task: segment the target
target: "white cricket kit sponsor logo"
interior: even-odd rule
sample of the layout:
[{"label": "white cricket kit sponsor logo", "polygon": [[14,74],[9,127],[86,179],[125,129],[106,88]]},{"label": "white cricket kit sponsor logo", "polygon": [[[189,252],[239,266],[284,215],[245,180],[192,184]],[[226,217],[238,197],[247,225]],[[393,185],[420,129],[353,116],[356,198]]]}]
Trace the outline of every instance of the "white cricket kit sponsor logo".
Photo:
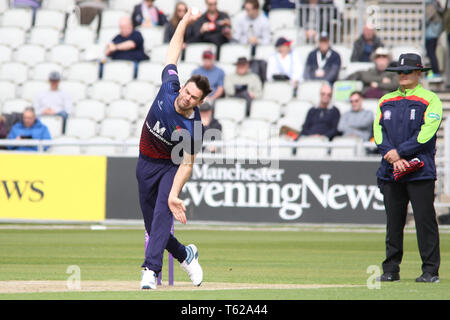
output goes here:
[{"label": "white cricket kit sponsor logo", "polygon": [[152,130],[159,135],[163,135],[165,133],[166,129],[167,128],[161,127],[160,128],[160,123],[161,122],[157,121],[154,126]]},{"label": "white cricket kit sponsor logo", "polygon": [[355,185],[331,184],[332,178],[330,174],[319,175],[320,181],[316,182],[309,174],[299,174],[297,183],[290,183],[282,184],[282,179],[285,169],[257,168],[242,168],[238,162],[234,168],[216,167],[211,168],[208,164],[199,165],[195,164],[193,168],[192,179],[184,185],[183,192],[189,197],[185,201],[186,206],[192,202],[195,206],[199,206],[202,202],[211,207],[244,207],[267,208],[279,208],[279,216],[284,220],[295,220],[302,216],[303,210],[311,207],[310,197],[313,196],[322,207],[337,210],[341,210],[348,207],[355,209],[360,206],[365,210],[371,208],[375,210],[384,210],[383,197],[377,186],[373,185]]},{"label": "white cricket kit sponsor logo", "polygon": [[164,142],[164,143],[168,145],[172,145],[174,144],[170,142],[163,138],[163,134],[165,133],[166,129],[167,128],[161,127],[160,128],[160,123],[158,120],[153,127],[152,129],[150,125],[147,121],[145,123],[148,130],[155,136],[160,140]]}]

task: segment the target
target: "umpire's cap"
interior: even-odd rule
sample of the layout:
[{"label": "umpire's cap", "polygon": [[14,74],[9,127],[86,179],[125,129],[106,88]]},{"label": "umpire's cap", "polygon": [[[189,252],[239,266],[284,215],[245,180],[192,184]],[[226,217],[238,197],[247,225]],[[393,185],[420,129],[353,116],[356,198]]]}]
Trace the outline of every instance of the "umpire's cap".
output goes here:
[{"label": "umpire's cap", "polygon": [[425,67],[423,66],[421,56],[417,54],[413,53],[404,53],[406,54],[401,54],[398,61],[397,66],[393,67],[389,67],[384,70],[387,71],[394,72],[401,71],[407,71],[414,70],[427,71],[431,69],[430,67]]}]

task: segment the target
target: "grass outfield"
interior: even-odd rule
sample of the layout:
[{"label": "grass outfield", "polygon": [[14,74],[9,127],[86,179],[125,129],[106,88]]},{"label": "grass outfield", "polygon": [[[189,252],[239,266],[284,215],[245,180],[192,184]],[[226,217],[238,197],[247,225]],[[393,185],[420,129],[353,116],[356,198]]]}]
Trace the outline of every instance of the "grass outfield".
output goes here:
[{"label": "grass outfield", "polygon": [[[304,288],[282,289],[222,289],[178,291],[159,290],[153,291],[139,291],[140,267],[143,257],[144,236],[142,230],[124,229],[91,230],[85,226],[77,226],[73,229],[68,229],[6,228],[0,228],[0,299],[210,299],[247,299],[251,300],[278,299],[450,299],[450,234],[448,229],[441,231],[441,284],[414,283],[414,279],[422,272],[415,233],[409,231],[405,235],[405,253],[401,269],[401,281],[396,283],[383,283],[380,289],[368,289],[366,283],[371,274],[367,273],[367,268],[371,265],[379,266],[384,257],[384,233],[382,229],[350,230],[337,228],[334,232],[327,232],[320,228],[297,228],[287,229],[274,227],[263,230],[247,230],[232,227],[228,230],[212,226],[210,230],[195,230],[179,226],[175,234],[182,243],[195,243],[199,249],[200,261],[204,271],[204,288],[210,283],[243,284],[286,284],[309,285]],[[25,292],[18,293],[1,291],[1,283],[5,281],[57,280],[66,281],[70,275],[65,272],[70,265],[78,265],[81,271],[81,287],[84,281],[122,281],[135,282],[136,290],[120,291],[105,291]],[[190,280],[175,261],[175,284]],[[167,262],[162,273],[167,280]],[[318,285],[338,285],[343,287],[322,287]]]}]

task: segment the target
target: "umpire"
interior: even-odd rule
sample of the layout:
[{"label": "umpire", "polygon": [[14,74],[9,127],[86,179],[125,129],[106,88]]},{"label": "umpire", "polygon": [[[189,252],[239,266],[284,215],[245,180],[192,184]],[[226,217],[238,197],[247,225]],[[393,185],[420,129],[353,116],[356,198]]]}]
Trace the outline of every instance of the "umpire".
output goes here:
[{"label": "umpire", "polygon": [[[403,254],[403,233],[406,220],[408,203],[411,202],[414,215],[418,245],[422,262],[422,274],[415,282],[439,282],[440,251],[439,244],[439,234],[434,205],[436,172],[435,158],[436,148],[436,133],[439,128],[442,117],[442,103],[436,94],[423,88],[419,83],[422,72],[431,69],[423,67],[421,56],[411,53],[401,54],[396,67],[387,68],[386,71],[398,73],[399,88],[395,91],[387,94],[380,99],[376,118],[374,122],[374,137],[382,158],[380,167],[376,173],[379,187],[384,197],[384,203],[387,217],[386,240],[386,259],[382,262],[383,273],[377,280],[382,281],[400,281],[400,265]],[[420,163],[421,167],[413,167],[413,163]],[[394,171],[397,179],[400,175],[399,180],[394,179]]]}]

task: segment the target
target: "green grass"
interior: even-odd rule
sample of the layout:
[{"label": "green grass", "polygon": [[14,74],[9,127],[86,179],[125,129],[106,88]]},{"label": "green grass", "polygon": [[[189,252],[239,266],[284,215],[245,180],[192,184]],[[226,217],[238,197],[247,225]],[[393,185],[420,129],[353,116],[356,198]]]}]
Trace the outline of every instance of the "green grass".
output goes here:
[{"label": "green grass", "polygon": [[[450,234],[441,232],[441,284],[418,284],[413,281],[422,272],[415,234],[405,234],[405,253],[401,269],[401,281],[397,283],[382,284],[381,289],[370,290],[365,286],[369,275],[366,271],[369,265],[380,265],[384,257],[384,233],[369,233],[304,231],[267,231],[186,230],[181,227],[176,232],[177,238],[184,243],[195,243],[200,250],[200,261],[204,270],[204,282],[291,284],[349,284],[362,286],[352,288],[288,289],[194,291],[110,292],[84,292],[0,294],[0,299],[223,299],[248,299],[252,300],[281,299],[450,299]],[[79,230],[27,230],[1,229],[0,234],[0,280],[66,280],[69,276],[66,272],[68,265],[78,265],[81,270],[81,280],[120,280],[135,281],[139,286],[140,268],[144,255],[143,230],[107,230],[103,231]],[[175,263],[175,281],[189,281],[186,275]],[[167,277],[166,263],[162,276]]]}]

